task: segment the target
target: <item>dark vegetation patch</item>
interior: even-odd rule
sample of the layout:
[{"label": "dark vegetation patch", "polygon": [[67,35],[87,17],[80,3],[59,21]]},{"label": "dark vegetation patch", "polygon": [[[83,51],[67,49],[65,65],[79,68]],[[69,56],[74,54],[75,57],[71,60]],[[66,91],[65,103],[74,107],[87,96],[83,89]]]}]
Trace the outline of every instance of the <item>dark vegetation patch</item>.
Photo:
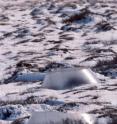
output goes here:
[{"label": "dark vegetation patch", "polygon": [[55,70],[59,68],[64,68],[68,66],[69,65],[66,65],[62,63],[61,63],[52,62],[48,63],[45,67],[38,69],[43,72],[46,71],[50,71]]},{"label": "dark vegetation patch", "polygon": [[25,120],[29,119],[30,117],[31,116],[27,116],[25,117],[19,118],[12,122],[11,124],[25,124]]},{"label": "dark vegetation patch", "polygon": [[43,104],[48,100],[46,99],[43,98],[43,99],[36,96],[30,96],[25,99],[19,100],[14,100],[4,101],[0,100],[0,105],[2,106],[11,104],[12,105],[17,105],[17,104],[21,105],[34,104]]},{"label": "dark vegetation patch", "polygon": [[74,37],[70,36],[67,34],[62,34],[62,36],[61,34],[59,38],[61,39],[65,39],[64,40],[68,41],[71,40],[69,41],[74,40]]},{"label": "dark vegetation patch", "polygon": [[23,105],[38,104],[46,104],[51,106],[56,105],[54,106],[63,104],[63,102],[56,99],[58,98],[54,97],[51,96],[47,97],[46,96],[44,97],[37,96],[31,95],[33,96],[30,96],[24,99],[16,100],[11,100],[7,101],[9,100],[6,101],[0,100],[0,106],[10,105],[8,104],[13,105]]},{"label": "dark vegetation patch", "polygon": [[42,39],[34,39],[30,42],[37,43],[38,43],[42,41]]},{"label": "dark vegetation patch", "polygon": [[25,44],[26,43],[30,41],[30,39],[26,39],[22,40],[14,44],[15,45]]},{"label": "dark vegetation patch", "polygon": [[105,21],[102,21],[96,24],[97,30],[96,29],[97,32],[102,31],[108,31],[112,29],[115,30],[115,29],[109,22]]},{"label": "dark vegetation patch", "polygon": [[117,68],[117,56],[115,56],[115,58],[114,56],[112,60],[101,60],[103,61],[100,60],[98,61],[94,68],[94,70],[98,71],[97,72],[106,76],[108,76],[112,78],[116,78],[117,76],[117,70],[116,72]]},{"label": "dark vegetation patch", "polygon": [[[101,41],[94,39],[87,39],[88,41],[83,44],[83,50],[89,54],[87,55],[88,57],[81,62],[94,61],[96,61],[96,64],[92,66],[93,70],[105,76],[107,76],[111,78],[116,78],[117,76],[117,55],[116,51],[115,51],[111,48],[112,47],[108,48],[109,45],[116,45],[117,41],[116,43],[116,40],[110,41]],[[102,47],[98,47],[98,44],[103,45]],[[110,58],[110,59],[107,58],[111,57]],[[95,41],[92,41],[93,40]]]},{"label": "dark vegetation patch", "polygon": [[[39,91],[41,87],[37,87],[39,86],[31,88],[30,88],[23,92],[18,95],[22,95],[21,96],[26,94],[38,92]],[[25,82],[21,83],[18,85],[24,85],[25,83]],[[8,95],[10,95],[9,93]],[[26,83],[26,84],[27,84],[28,83]]]},{"label": "dark vegetation patch", "polygon": [[60,44],[64,41],[60,40],[57,41],[53,40],[48,40],[47,42],[55,44]]},{"label": "dark vegetation patch", "polygon": [[109,117],[112,121],[108,124],[116,124],[117,120],[117,109],[109,106],[105,106],[107,107],[104,107],[100,109],[96,109],[89,112],[87,113],[92,114],[98,114],[98,119],[102,118],[105,117],[103,118]]},{"label": "dark vegetation patch", "polygon": [[1,84],[6,84],[10,83],[15,80],[16,76],[17,76],[18,70],[14,70],[16,71],[12,72],[11,76],[6,79],[5,79],[1,82],[0,83]]},{"label": "dark vegetation patch", "polygon": [[69,103],[65,103],[59,106],[56,106],[55,109],[60,112],[65,112],[69,110],[73,110],[75,106],[76,107],[79,107],[79,103],[71,102],[67,102]]},{"label": "dark vegetation patch", "polygon": [[23,28],[19,28],[15,31],[14,32],[15,38],[23,38],[28,35],[30,31],[29,30],[28,28],[24,27]]},{"label": "dark vegetation patch", "polygon": [[65,26],[64,24],[61,28],[61,30],[68,31],[76,31],[78,29],[75,27],[70,26],[72,25],[67,24]]},{"label": "dark vegetation patch", "polygon": [[70,57],[66,57],[65,60],[71,60],[75,59],[75,57],[69,56]]},{"label": "dark vegetation patch", "polygon": [[28,61],[22,60],[24,61],[20,61],[16,64],[16,68],[27,68],[28,69],[33,68],[37,65],[30,63],[32,62]]},{"label": "dark vegetation patch", "polygon": [[9,20],[8,16],[7,16],[3,14],[1,15],[0,16],[0,21],[4,21],[2,22],[7,21]]},{"label": "dark vegetation patch", "polygon": [[63,20],[63,23],[69,23],[67,24],[72,23],[78,21],[80,21],[84,19],[88,19],[87,18],[89,15],[89,11],[86,7],[85,9],[83,9],[79,12],[81,13],[75,14],[73,15],[68,18]]}]

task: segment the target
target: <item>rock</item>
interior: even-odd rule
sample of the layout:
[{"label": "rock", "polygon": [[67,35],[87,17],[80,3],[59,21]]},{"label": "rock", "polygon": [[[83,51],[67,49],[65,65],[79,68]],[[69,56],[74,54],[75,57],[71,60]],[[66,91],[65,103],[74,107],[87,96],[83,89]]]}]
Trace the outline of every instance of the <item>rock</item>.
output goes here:
[{"label": "rock", "polygon": [[[3,120],[11,120],[9,121],[16,119],[18,117],[19,117],[25,113],[22,106],[20,104],[19,106],[15,105],[8,105],[0,107],[0,119]],[[23,112],[24,112],[24,113],[23,114]]]},{"label": "rock", "polygon": [[40,8],[37,7],[33,9],[30,14],[34,17],[40,14],[42,14],[42,10],[41,12]]}]

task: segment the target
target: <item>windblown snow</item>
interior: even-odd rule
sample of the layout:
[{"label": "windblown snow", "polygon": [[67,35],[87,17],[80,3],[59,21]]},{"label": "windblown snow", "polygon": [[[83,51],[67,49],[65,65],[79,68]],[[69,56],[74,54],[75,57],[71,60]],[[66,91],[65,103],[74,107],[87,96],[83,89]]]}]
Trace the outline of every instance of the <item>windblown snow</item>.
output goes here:
[{"label": "windblown snow", "polygon": [[[83,122],[82,124],[88,123],[89,124],[117,124],[117,0],[64,0],[13,0],[0,0],[0,123],[5,124],[11,123],[22,124],[28,120],[32,113],[36,111],[45,113],[49,111],[53,112],[70,113],[70,112],[79,113],[78,120]],[[86,75],[92,79],[96,79],[96,84],[79,82],[81,85],[76,85],[73,87],[61,88],[62,85],[71,75],[77,77],[76,73],[69,73],[69,68],[83,68],[90,69],[94,74],[92,78],[89,72],[85,71]],[[56,88],[47,88],[51,84],[55,84]],[[57,74],[58,69],[60,70],[65,69],[64,73],[61,71]],[[48,80],[51,76],[52,81]],[[44,86],[44,81],[46,82],[46,86]],[[73,84],[76,83],[72,79]],[[94,120],[90,122],[90,118]],[[17,122],[17,119],[21,122]]]}]

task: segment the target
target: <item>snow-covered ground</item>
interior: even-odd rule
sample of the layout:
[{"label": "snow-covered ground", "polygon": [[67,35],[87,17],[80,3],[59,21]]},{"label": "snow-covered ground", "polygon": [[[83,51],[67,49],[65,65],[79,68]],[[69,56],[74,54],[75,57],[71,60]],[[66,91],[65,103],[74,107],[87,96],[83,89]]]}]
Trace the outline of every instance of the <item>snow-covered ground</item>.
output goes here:
[{"label": "snow-covered ground", "polygon": [[[83,113],[87,116],[95,117],[94,124],[116,124],[117,120],[117,1],[115,0],[70,0],[21,0],[0,0],[0,117],[1,123],[10,123],[18,118],[22,118],[26,116],[30,116],[33,111],[47,111],[74,112]],[[99,84],[86,84],[79,86],[77,86],[67,89],[56,90],[43,87],[43,81],[46,75],[53,71],[53,72],[59,68],[90,68],[95,73],[95,77],[99,80]],[[58,77],[55,83],[60,82],[58,78],[62,78],[63,82],[64,75]]]}]

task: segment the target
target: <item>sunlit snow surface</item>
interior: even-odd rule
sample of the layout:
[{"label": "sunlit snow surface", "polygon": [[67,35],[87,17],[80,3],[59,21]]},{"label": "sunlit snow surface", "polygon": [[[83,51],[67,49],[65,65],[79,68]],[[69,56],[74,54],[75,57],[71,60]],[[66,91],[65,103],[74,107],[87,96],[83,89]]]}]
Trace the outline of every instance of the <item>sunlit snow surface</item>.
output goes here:
[{"label": "sunlit snow surface", "polygon": [[[56,1],[40,0],[42,1],[34,0],[0,0],[0,85],[0,119],[3,124],[21,117],[30,116],[32,112],[36,110],[41,111],[55,111],[68,112],[70,111],[75,112],[84,113],[82,116],[89,122],[90,118],[95,118],[94,123],[105,124],[117,123],[117,29],[117,0],[96,0],[98,1],[90,0],[70,0]],[[58,69],[69,68],[75,68],[81,67],[86,68],[90,68],[98,79],[100,83],[98,84],[88,84],[80,86],[70,87],[66,89],[54,90],[42,87],[44,78],[46,74],[52,74],[48,72],[53,72]],[[59,76],[57,76],[57,82],[60,82]],[[90,75],[85,69],[84,73]]]}]

